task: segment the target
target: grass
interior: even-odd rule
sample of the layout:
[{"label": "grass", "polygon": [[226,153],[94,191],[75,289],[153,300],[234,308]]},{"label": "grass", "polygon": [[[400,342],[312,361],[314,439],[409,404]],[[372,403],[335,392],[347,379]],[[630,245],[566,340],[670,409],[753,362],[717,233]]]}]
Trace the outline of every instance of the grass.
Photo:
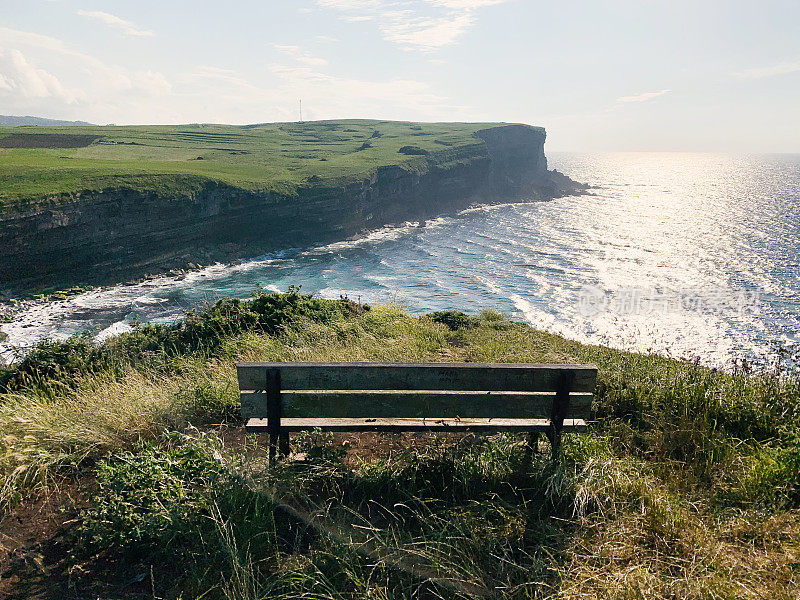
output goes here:
[{"label": "grass", "polygon": [[[275,123],[251,126],[238,126],[197,124],[176,126],[0,127],[0,147],[5,138],[18,144],[17,137],[72,135],[81,137],[96,136],[96,141],[82,147],[66,148],[0,148],[0,204],[14,205],[19,201],[49,196],[62,197],[85,192],[120,188],[184,197],[197,192],[211,181],[244,189],[293,193],[300,187],[310,185],[340,185],[366,176],[378,166],[400,164],[416,170],[429,161],[442,165],[474,158],[476,148],[483,144],[472,133],[497,124],[463,123],[418,123],[362,120],[343,120],[301,123]],[[424,159],[414,155],[428,153]]]},{"label": "grass", "polygon": [[[145,327],[95,348],[81,340],[45,345],[6,376],[0,411],[1,464],[4,510],[9,514],[91,472],[91,483],[67,533],[68,550],[59,564],[73,574],[74,593],[106,595],[98,582],[136,581],[117,595],[149,597],[266,598],[796,598],[800,590],[800,381],[794,372],[722,372],[671,359],[579,344],[511,321],[492,311],[475,318],[450,312],[415,318],[394,306],[361,307],[350,302],[317,300],[294,291],[284,295],[258,294],[251,302],[224,302],[175,326]],[[385,361],[590,362],[599,366],[599,380],[589,434],[565,436],[563,459],[553,462],[544,443],[527,463],[524,437],[505,435],[490,437],[429,435],[377,436],[375,441],[317,433],[294,437],[293,445],[306,459],[268,466],[256,441],[230,435],[239,425],[234,362],[239,361]],[[97,564],[116,565],[106,573]]]}]

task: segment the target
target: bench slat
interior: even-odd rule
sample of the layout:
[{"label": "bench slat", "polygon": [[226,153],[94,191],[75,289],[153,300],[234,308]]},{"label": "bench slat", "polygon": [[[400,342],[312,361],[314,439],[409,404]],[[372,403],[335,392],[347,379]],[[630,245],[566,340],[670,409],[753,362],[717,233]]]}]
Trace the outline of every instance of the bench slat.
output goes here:
[{"label": "bench slat", "polygon": [[[425,418],[405,419],[393,418],[375,419],[288,418],[281,421],[281,430],[298,431],[320,428],[331,431],[391,431],[395,430],[410,431],[470,431],[475,430],[488,431],[548,430],[550,426],[550,419],[459,419]],[[586,430],[586,422],[580,419],[566,419],[564,423],[564,431],[581,432]],[[267,419],[250,418],[247,423],[246,430],[252,432],[261,432],[267,430]]]},{"label": "bench slat", "polygon": [[[413,418],[434,415],[452,418],[550,418],[554,393],[464,392],[439,393],[430,391],[416,392],[387,392],[383,391],[361,392],[311,392],[285,391],[281,393],[283,418],[294,417],[355,418],[369,417],[376,418]],[[266,415],[266,394],[259,392],[243,392],[241,396],[243,417],[262,417]],[[589,418],[593,394],[585,393],[570,394],[570,406],[566,418]]]},{"label": "bench slat", "polygon": [[589,365],[486,364],[468,363],[420,363],[416,364],[380,363],[241,363],[237,367],[240,390],[264,390],[267,368],[279,368],[282,390],[448,390],[471,391],[555,391],[561,371],[567,370],[575,372],[571,391],[576,392],[592,392],[595,386],[596,367]]}]

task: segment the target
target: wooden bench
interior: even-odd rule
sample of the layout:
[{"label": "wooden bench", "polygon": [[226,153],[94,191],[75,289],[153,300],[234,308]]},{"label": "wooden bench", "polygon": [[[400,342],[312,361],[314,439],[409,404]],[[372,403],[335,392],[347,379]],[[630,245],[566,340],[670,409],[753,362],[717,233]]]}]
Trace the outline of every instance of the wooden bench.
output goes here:
[{"label": "wooden bench", "polygon": [[589,414],[597,371],[593,365],[490,364],[465,363],[242,363],[237,365],[242,411],[248,432],[268,432],[270,460],[274,459],[277,445],[283,455],[289,452],[289,432],[318,429],[335,431],[530,431],[534,440],[542,431],[548,436],[556,456],[563,431],[584,431]]}]

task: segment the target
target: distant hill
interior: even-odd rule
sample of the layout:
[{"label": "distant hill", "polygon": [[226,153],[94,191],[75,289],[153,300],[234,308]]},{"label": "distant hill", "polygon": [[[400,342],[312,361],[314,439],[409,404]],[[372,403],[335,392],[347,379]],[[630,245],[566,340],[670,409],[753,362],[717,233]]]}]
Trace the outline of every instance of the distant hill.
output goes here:
[{"label": "distant hill", "polygon": [[40,126],[88,126],[93,124],[82,121],[72,121],[58,120],[32,116],[18,116],[0,115],[0,125],[11,126],[23,126],[27,125]]}]

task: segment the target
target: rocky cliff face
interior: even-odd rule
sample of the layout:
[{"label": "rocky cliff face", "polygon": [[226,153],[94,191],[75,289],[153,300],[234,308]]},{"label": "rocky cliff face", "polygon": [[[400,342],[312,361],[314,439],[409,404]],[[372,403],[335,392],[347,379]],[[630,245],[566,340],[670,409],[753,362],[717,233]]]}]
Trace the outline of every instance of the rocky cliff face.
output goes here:
[{"label": "rocky cliff face", "polygon": [[543,148],[545,137],[544,130],[516,124],[479,131],[474,145],[450,148],[405,164],[379,167],[361,182],[341,187],[310,184],[292,196],[248,191],[210,181],[199,193],[180,199],[124,190],[82,194],[72,199],[44,201],[0,213],[0,289],[11,291],[47,286],[118,281],[198,263],[230,260],[290,247],[299,247],[345,239],[385,225],[429,218],[476,204],[518,200],[541,200],[576,191],[581,186],[548,170]]}]

